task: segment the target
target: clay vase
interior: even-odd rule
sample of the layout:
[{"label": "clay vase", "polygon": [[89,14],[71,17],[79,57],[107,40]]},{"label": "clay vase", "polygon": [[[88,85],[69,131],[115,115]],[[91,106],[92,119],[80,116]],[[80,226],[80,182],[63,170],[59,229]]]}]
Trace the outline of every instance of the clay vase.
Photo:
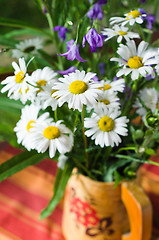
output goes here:
[{"label": "clay vase", "polygon": [[151,236],[152,212],[150,201],[141,188],[133,182],[124,182],[115,187],[114,186],[114,182],[108,183],[95,181],[83,175],[74,172],[69,181],[66,189],[64,201],[64,208],[62,226],[63,233],[66,240],[138,240],[150,240]]}]

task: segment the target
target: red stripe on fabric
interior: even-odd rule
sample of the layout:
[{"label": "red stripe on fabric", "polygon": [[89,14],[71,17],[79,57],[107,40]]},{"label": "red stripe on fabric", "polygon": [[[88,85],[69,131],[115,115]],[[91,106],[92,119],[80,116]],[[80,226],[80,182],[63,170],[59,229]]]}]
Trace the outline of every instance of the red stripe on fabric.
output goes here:
[{"label": "red stripe on fabric", "polygon": [[158,228],[159,231],[159,203],[158,205],[159,201],[159,195],[156,195],[150,192],[146,192],[149,197],[152,204],[153,210],[153,221],[154,219],[153,225]]},{"label": "red stripe on fabric", "polygon": [[8,144],[7,142],[0,142],[0,150],[4,150],[5,148]]},{"label": "red stripe on fabric", "polygon": [[54,160],[48,159],[46,159],[40,162],[41,163],[36,164],[36,168],[37,167],[54,176],[56,175],[57,169],[57,164]]},{"label": "red stripe on fabric", "polygon": [[30,222],[27,222],[25,218],[23,218],[21,214],[18,216],[17,217],[15,212],[12,212],[11,214],[10,210],[8,215],[8,211],[10,209],[5,209],[3,206],[3,210],[1,207],[0,210],[0,226],[4,228],[8,231],[17,236],[22,238],[24,240],[32,240],[36,239],[41,240],[57,240],[61,239],[62,235],[61,233],[57,232],[56,233],[56,229],[52,230],[53,229],[48,229],[46,233],[42,231],[38,228],[34,228]]},{"label": "red stripe on fabric", "polygon": [[16,155],[22,152],[22,150],[17,148],[15,148],[8,143],[8,145],[7,143],[5,147],[6,148],[2,149],[8,153],[15,155]]},{"label": "red stripe on fabric", "polygon": [[[54,176],[56,175],[57,169],[57,164],[54,160],[48,159],[46,159],[41,162],[35,165],[39,168]],[[22,152],[22,150],[12,147],[10,144],[6,142],[2,142],[1,144],[0,142],[0,150],[2,150],[13,155],[13,156],[18,154]]]},{"label": "red stripe on fabric", "polygon": [[[151,164],[144,164],[142,167],[147,170],[153,173],[158,176],[159,176],[159,167],[156,166]],[[151,157],[151,159],[149,160],[156,162],[158,162],[159,164],[159,157],[158,156],[156,157]]]},{"label": "red stripe on fabric", "polygon": [[[9,181],[10,180],[6,180],[1,183],[0,184],[0,192],[4,195],[19,202],[28,208],[29,208],[39,213],[39,217],[40,216],[40,212],[48,205],[48,200],[42,197],[26,191],[15,184]],[[61,225],[62,214],[62,210],[58,205],[56,208],[49,218],[58,224]]]},{"label": "red stripe on fabric", "polygon": [[17,219],[22,219],[31,225],[32,225],[36,228],[41,229],[45,232],[47,232],[47,229],[57,230],[55,232],[61,233],[60,226],[54,221],[55,222],[49,221],[48,222],[46,218],[45,221],[40,221],[38,217],[34,215],[34,213],[32,210],[32,215],[28,215],[25,211],[22,211],[22,206],[18,205],[20,204],[14,205],[12,200],[12,204],[9,204],[8,200],[6,197],[6,202],[0,199],[0,209],[7,209],[7,212],[10,214],[16,215],[17,217]]}]

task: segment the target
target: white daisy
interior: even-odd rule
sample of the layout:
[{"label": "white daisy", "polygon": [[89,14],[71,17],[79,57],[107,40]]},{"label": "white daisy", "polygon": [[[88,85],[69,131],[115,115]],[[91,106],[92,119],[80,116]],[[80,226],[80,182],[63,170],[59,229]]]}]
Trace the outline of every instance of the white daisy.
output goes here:
[{"label": "white daisy", "polygon": [[28,74],[26,74],[27,68],[26,64],[24,60],[24,58],[20,58],[19,61],[19,66],[16,62],[12,62],[12,65],[15,70],[14,73],[15,74],[14,76],[10,76],[6,78],[6,79],[1,82],[2,85],[6,85],[6,86],[2,88],[1,92],[3,93],[7,91],[8,91],[8,96],[9,98],[12,94],[17,95],[18,95],[20,91],[22,94],[26,92],[28,87],[27,81],[28,79]]},{"label": "white daisy", "polygon": [[66,160],[67,162],[68,157],[63,154],[61,154],[58,159],[58,163],[57,164],[58,168],[61,168],[63,170],[65,166]]},{"label": "white daisy", "polygon": [[30,53],[33,55],[37,54],[37,50],[41,49],[43,46],[43,40],[38,38],[33,38],[35,39],[29,39],[22,41],[19,43],[15,45],[16,49],[13,49],[12,52],[12,57],[17,58],[17,59],[21,57],[27,58]]},{"label": "white daisy", "polygon": [[34,131],[34,123],[38,122],[39,124],[41,121],[45,121],[48,118],[49,114],[50,113],[46,113],[42,115],[42,116],[38,118],[38,115],[41,107],[37,104],[38,105],[33,105],[26,105],[22,110],[21,119],[18,121],[14,130],[16,133],[19,145],[21,142],[24,147],[28,150],[34,149],[33,143],[32,140],[33,135],[32,134]]},{"label": "white daisy", "polygon": [[120,105],[119,99],[116,94],[115,92],[109,91],[104,91],[104,93],[99,95],[98,97],[98,101],[97,105],[100,109],[100,107],[107,108],[114,108],[118,109]]},{"label": "white daisy", "polygon": [[56,110],[57,106],[58,106],[58,102],[57,98],[52,96],[53,93],[57,91],[52,89],[52,88],[54,85],[54,83],[49,83],[51,84],[46,84],[46,86],[43,86],[43,90],[38,93],[38,96],[41,101],[42,107],[42,109],[46,109],[49,106],[51,106],[53,111]]},{"label": "white daisy", "polygon": [[153,77],[152,78],[156,75],[155,74],[153,70],[152,65],[157,64],[157,59],[155,59],[156,52],[149,50],[145,50],[147,49],[149,44],[143,41],[139,43],[138,49],[136,49],[136,46],[134,40],[131,40],[127,42],[127,46],[122,44],[120,44],[120,45],[117,52],[122,58],[112,58],[109,60],[119,62],[120,66],[123,66],[123,69],[119,70],[119,71],[116,76],[119,77],[122,75],[123,75],[127,76],[130,72],[131,73],[131,77],[133,80],[138,79],[140,73],[143,77],[146,77],[147,74],[149,74]]},{"label": "white daisy", "polygon": [[52,83],[58,80],[56,79],[57,73],[52,70],[52,69],[48,67],[44,67],[43,69],[38,69],[31,74],[31,78],[29,79],[29,83],[35,86],[41,88],[39,89],[43,89],[44,85],[45,87],[47,83]]},{"label": "white daisy", "polygon": [[128,28],[126,27],[121,26],[117,25],[115,25],[111,28],[113,29],[108,28],[104,28],[104,29],[101,33],[105,36],[106,36],[108,37],[104,40],[107,41],[113,37],[116,36],[118,36],[117,41],[119,43],[121,42],[123,38],[127,41],[133,38],[140,38],[139,34],[137,33],[132,32],[128,32]]},{"label": "white daisy", "polygon": [[46,151],[49,147],[49,154],[50,158],[53,158],[55,155],[57,149],[60,154],[63,154],[70,151],[71,151],[73,144],[73,135],[71,131],[65,125],[60,122],[62,122],[61,120],[56,122],[54,122],[50,120],[51,121],[43,121],[43,122],[39,124],[35,124],[35,130],[33,133],[33,138],[32,140],[34,144],[35,148],[39,153],[42,152],[42,153]]},{"label": "white daisy", "polygon": [[137,112],[141,117],[142,115],[143,121],[147,113],[147,110],[144,108],[146,107],[147,108],[151,110],[153,113],[157,107],[158,109],[159,99],[159,94],[156,90],[155,88],[145,88],[141,90],[140,89],[139,95],[138,95],[141,100],[145,106],[145,107],[143,106],[141,102],[137,98],[134,104],[133,107],[137,108],[136,112]]},{"label": "white daisy", "polygon": [[110,90],[108,91],[119,92],[123,92],[125,87],[125,80],[123,78],[113,81],[108,80],[104,81],[106,80],[101,80],[100,83],[101,83],[101,87],[99,87],[100,90],[105,91]]},{"label": "white daisy", "polygon": [[85,128],[89,128],[85,133],[86,136],[89,137],[91,136],[91,139],[94,140],[96,145],[100,145],[103,149],[104,146],[109,146],[114,147],[115,145],[118,146],[121,141],[121,139],[118,135],[126,136],[128,131],[126,127],[127,127],[127,124],[128,120],[125,116],[119,117],[119,116],[121,112],[120,111],[116,111],[113,109],[103,109],[99,111],[94,113],[93,113],[91,118],[85,118],[84,123]]},{"label": "white daisy", "polygon": [[51,96],[59,98],[58,99],[59,104],[60,108],[66,101],[68,103],[68,107],[70,108],[77,109],[81,112],[84,104],[85,105],[92,107],[96,102],[98,95],[98,94],[102,91],[97,88],[101,86],[101,84],[99,83],[94,83],[93,79],[92,79],[96,74],[90,72],[85,74],[85,71],[81,71],[77,70],[74,72],[64,76],[63,78],[59,78],[59,82],[54,84],[56,85],[52,88],[57,91]]},{"label": "white daisy", "polygon": [[159,47],[157,51],[156,50],[157,53],[155,57],[157,61],[157,66],[156,64],[155,69],[158,76],[159,74]]},{"label": "white daisy", "polygon": [[[38,89],[34,87],[29,84],[27,84],[27,90],[26,88],[25,92],[22,93],[21,89],[20,88],[19,92],[13,92],[11,96],[10,95],[10,99],[19,100],[24,104],[28,101],[27,100],[31,101],[31,102],[35,101],[35,95],[37,90]],[[27,81],[29,80],[29,76],[28,75]]]},{"label": "white daisy", "polygon": [[114,17],[110,18],[110,23],[111,25],[116,24],[121,24],[123,26],[127,24],[128,22],[130,25],[134,25],[135,23],[135,22],[139,24],[142,24],[143,22],[143,17],[144,17],[148,16],[146,14],[141,12],[139,8],[138,10],[133,10],[128,13],[124,14],[125,17]]}]

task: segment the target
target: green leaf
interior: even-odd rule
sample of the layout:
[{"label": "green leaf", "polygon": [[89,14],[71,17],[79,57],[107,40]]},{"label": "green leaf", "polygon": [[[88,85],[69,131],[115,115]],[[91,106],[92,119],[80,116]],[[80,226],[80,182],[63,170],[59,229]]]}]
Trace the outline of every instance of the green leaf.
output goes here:
[{"label": "green leaf", "polygon": [[23,152],[15,156],[6,162],[0,165],[0,181],[2,181],[23,169],[31,165],[36,164],[43,160],[44,158],[48,157],[48,154],[46,153],[40,154],[35,151],[31,151],[29,152]]},{"label": "green leaf", "polygon": [[116,152],[118,153],[122,151],[126,151],[131,150],[136,151],[136,147],[130,147],[132,146],[128,147],[125,147],[121,148]]},{"label": "green leaf", "polygon": [[150,164],[154,165],[159,166],[159,163],[157,162],[152,161],[150,160],[140,159],[133,157],[128,156],[119,154],[117,154],[113,157],[122,158],[124,158],[128,160],[136,161],[137,162]]},{"label": "green leaf", "polygon": [[10,111],[6,109],[5,110],[1,109],[0,110],[1,114],[0,121],[0,141],[5,141],[9,142],[12,146],[17,147],[19,146],[17,142],[17,139],[16,134],[13,133],[13,129],[18,121],[19,120],[20,112],[21,111]]},{"label": "green leaf", "polygon": [[31,29],[42,33],[46,35],[46,34],[49,35],[48,33],[42,30],[41,29],[28,24],[29,23],[24,22],[19,20],[6,18],[2,17],[0,17],[0,25],[5,26],[14,27]]},{"label": "green leaf", "polygon": [[64,170],[58,169],[58,171],[56,175],[56,178],[54,188],[54,194],[47,207],[42,211],[40,219],[42,219],[50,215],[53,211],[63,196],[65,189],[66,186],[69,178],[70,178],[72,171],[73,167],[69,162],[69,160],[68,160],[65,165],[65,166]]},{"label": "green leaf", "polygon": [[28,35],[33,35],[38,36],[36,35],[40,36],[49,35],[49,32],[47,30],[43,30],[43,32],[39,32],[38,30],[34,29],[28,29],[24,28],[26,29],[18,29],[8,32],[4,35],[6,38],[11,38],[19,36]]},{"label": "green leaf", "polygon": [[121,159],[117,159],[113,161],[109,167],[106,172],[106,176],[105,174],[104,179],[105,182],[109,182],[113,181],[113,175],[116,171],[117,169],[125,165],[130,162],[132,161],[129,159],[128,160],[123,158],[119,158]]},{"label": "green leaf", "polygon": [[156,153],[153,149],[149,148],[148,147],[145,151],[146,154],[151,155],[155,155]]},{"label": "green leaf", "polygon": [[15,43],[16,45],[19,41],[16,40],[2,35],[0,35],[0,45],[5,46],[7,46],[13,48],[15,47]]},{"label": "green leaf", "polygon": [[0,74],[2,74],[7,73],[8,75],[8,73],[13,71],[13,67],[9,65],[10,66],[6,66],[0,67]]},{"label": "green leaf", "polygon": [[159,47],[159,39],[158,39],[152,43],[152,47]]},{"label": "green leaf", "polygon": [[125,177],[121,175],[116,171],[115,172],[115,183],[114,188],[117,187],[117,186],[121,181],[125,179]]},{"label": "green leaf", "polygon": [[21,110],[23,106],[21,102],[20,101],[16,101],[8,98],[4,96],[5,97],[1,97],[0,95],[0,109],[4,109],[5,111],[7,108],[7,111],[17,112],[17,110],[20,114],[20,110]]}]

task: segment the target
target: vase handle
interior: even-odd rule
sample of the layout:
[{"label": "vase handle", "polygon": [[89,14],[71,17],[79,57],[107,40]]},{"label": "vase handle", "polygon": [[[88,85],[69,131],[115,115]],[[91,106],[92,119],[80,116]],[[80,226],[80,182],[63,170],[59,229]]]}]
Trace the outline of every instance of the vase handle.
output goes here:
[{"label": "vase handle", "polygon": [[130,232],[122,235],[122,240],[150,240],[151,236],[152,224],[152,209],[151,204],[148,198],[142,189],[137,185],[133,183],[129,182],[123,182],[121,185],[121,192],[122,200],[126,208],[128,214],[130,225]]}]

